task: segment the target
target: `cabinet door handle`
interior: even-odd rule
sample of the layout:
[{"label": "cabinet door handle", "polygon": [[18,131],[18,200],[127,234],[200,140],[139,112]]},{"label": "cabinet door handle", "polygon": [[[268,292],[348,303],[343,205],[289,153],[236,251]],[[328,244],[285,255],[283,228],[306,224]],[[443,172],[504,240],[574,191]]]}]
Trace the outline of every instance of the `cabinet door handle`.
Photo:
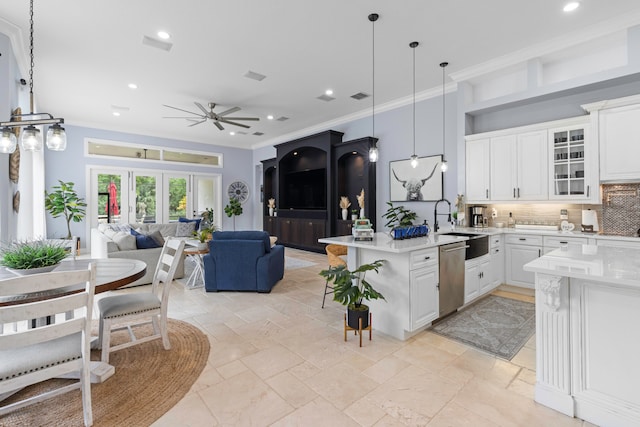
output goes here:
[{"label": "cabinet door handle", "polygon": [[498,253],[499,252],[499,248],[498,250],[497,248],[495,252]]},{"label": "cabinet door handle", "polygon": [[539,249],[538,251],[539,255],[538,255],[540,258],[541,254],[541,250]]},{"label": "cabinet door handle", "polygon": [[486,189],[486,198],[488,199],[489,198],[488,189]]},{"label": "cabinet door handle", "polygon": [[513,198],[516,198],[516,190],[517,189],[513,188]]},{"label": "cabinet door handle", "polygon": [[586,195],[588,199],[590,196],[590,187],[588,184],[587,189]]},{"label": "cabinet door handle", "polygon": [[562,244],[566,244],[565,245],[569,243],[566,241],[561,241],[558,243]]},{"label": "cabinet door handle", "polygon": [[427,256],[423,259],[426,260],[428,260],[432,257],[428,256]]},{"label": "cabinet door handle", "polygon": [[520,198],[520,190],[518,186],[517,191],[517,197]]},{"label": "cabinet door handle", "polygon": [[519,238],[520,241],[526,241],[526,238]]}]

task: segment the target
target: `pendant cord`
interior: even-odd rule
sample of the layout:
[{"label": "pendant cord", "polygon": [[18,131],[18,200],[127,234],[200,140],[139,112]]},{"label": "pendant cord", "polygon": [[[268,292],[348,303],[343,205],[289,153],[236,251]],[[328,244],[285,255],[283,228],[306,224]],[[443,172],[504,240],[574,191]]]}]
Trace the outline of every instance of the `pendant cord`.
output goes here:
[{"label": "pendant cord", "polygon": [[443,160],[445,160],[445,69],[446,65],[442,67],[442,107],[443,115],[442,113],[443,127]]},{"label": "pendant cord", "polygon": [[415,104],[415,52],[415,48],[413,48],[413,154],[415,157]]},{"label": "pendant cord", "polygon": [[[375,138],[375,20],[372,20],[372,137]],[[375,141],[374,144],[375,146]]]},{"label": "pendant cord", "polygon": [[33,80],[34,58],[34,36],[33,38],[34,32],[33,9],[33,0],[31,0],[30,3],[30,70],[29,75],[30,97],[30,113],[33,114],[34,112],[33,87]]}]

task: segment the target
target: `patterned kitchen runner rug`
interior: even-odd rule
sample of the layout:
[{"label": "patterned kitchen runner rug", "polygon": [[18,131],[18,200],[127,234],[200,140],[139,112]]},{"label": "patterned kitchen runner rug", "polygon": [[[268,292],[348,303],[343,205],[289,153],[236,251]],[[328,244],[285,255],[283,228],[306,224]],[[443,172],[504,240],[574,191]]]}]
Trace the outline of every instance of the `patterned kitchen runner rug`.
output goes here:
[{"label": "patterned kitchen runner rug", "polygon": [[535,305],[532,303],[491,295],[437,323],[432,327],[432,331],[449,338],[472,346],[490,353],[498,357],[511,360],[535,332]]}]

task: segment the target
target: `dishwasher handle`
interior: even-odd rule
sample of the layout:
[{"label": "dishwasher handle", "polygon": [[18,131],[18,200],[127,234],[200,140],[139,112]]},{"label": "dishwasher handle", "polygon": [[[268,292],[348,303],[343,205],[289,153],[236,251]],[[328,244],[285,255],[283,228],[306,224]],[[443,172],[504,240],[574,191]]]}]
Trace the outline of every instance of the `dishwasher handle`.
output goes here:
[{"label": "dishwasher handle", "polygon": [[462,246],[454,248],[448,249],[443,249],[442,252],[450,252],[459,250],[466,249],[470,247],[469,245],[465,245],[467,246]]}]

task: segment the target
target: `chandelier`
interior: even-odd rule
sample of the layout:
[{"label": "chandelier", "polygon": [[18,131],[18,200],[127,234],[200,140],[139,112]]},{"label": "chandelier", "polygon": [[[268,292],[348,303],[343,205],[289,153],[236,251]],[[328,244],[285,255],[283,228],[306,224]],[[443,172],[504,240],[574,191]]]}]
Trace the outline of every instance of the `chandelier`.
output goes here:
[{"label": "chandelier", "polygon": [[12,114],[9,122],[0,122],[1,133],[0,138],[0,153],[14,153],[17,143],[16,133],[14,133],[14,128],[24,128],[21,133],[20,144],[23,150],[28,151],[40,151],[43,147],[43,143],[41,131],[35,126],[44,125],[51,125],[47,131],[46,144],[49,149],[55,151],[62,151],[66,149],[66,134],[64,128],[60,125],[64,123],[64,118],[54,118],[50,113],[34,113],[34,106],[33,87],[34,49],[33,36],[34,32],[33,9],[33,0],[30,0],[30,65],[29,76],[30,98],[30,114]]}]

